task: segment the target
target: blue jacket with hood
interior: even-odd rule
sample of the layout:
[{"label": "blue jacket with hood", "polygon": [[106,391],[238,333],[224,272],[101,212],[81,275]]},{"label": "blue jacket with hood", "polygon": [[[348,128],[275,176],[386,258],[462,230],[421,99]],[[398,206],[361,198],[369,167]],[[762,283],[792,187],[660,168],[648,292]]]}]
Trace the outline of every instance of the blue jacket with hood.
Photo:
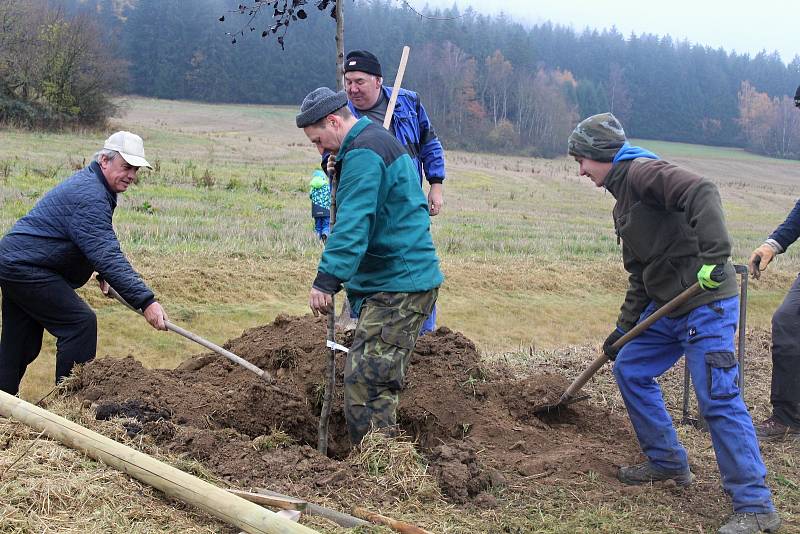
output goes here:
[{"label": "blue jacket with hood", "polygon": [[[431,183],[441,183],[445,178],[445,162],[443,148],[418,97],[417,93],[401,88],[398,94],[392,120],[394,135],[406,149],[416,166],[420,179],[421,185],[423,176]],[[363,114],[348,100],[348,107],[357,119]],[[384,97],[388,100],[391,96],[391,87],[382,86]]]}]

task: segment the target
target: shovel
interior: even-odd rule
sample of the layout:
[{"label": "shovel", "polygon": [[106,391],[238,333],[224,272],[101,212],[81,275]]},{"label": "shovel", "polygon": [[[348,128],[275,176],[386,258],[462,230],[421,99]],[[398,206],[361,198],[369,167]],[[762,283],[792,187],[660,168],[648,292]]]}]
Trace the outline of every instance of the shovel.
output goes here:
[{"label": "shovel", "polygon": [[[165,320],[165,324],[168,330],[178,334],[207,348],[254,373],[264,380],[269,383],[273,382],[273,378],[269,372],[263,370],[237,355],[197,335],[170,322]],[[118,294],[114,288],[108,285],[108,294],[130,309],[142,315],[141,311],[134,308]]]},{"label": "shovel", "polygon": [[[603,354],[592,362],[586,370],[578,377],[572,383],[561,396],[558,402],[553,404],[544,404],[534,407],[534,414],[545,414],[558,411],[565,406],[588,399],[590,395],[576,395],[589,380],[609,359],[607,355]],[[637,336],[655,322],[664,316],[683,305],[689,300],[704,291],[697,282],[677,296],[634,327],[613,344],[612,348],[618,350],[629,341]]]}]

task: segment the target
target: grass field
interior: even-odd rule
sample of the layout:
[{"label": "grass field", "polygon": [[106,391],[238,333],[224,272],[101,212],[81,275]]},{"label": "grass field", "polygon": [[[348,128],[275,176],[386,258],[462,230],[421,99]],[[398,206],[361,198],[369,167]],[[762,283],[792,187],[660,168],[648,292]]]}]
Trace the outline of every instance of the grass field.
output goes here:
[{"label": "grass field", "polygon": [[[250,327],[271,321],[278,313],[307,314],[307,294],[321,250],[313,231],[306,183],[318,163],[317,153],[295,126],[293,108],[215,105],[132,98],[111,127],[142,134],[154,171],[140,173],[139,183],[122,196],[114,220],[124,251],[156,292],[174,322],[220,344]],[[550,349],[575,344],[600,344],[612,327],[627,284],[610,216],[614,198],[577,175],[577,165],[570,159],[546,160],[449,151],[444,213],[432,219],[432,230],[447,280],[440,294],[440,324],[463,332],[477,343],[488,361],[503,359],[523,368],[546,366]],[[702,525],[682,524],[682,510],[657,503],[657,497],[608,495],[608,502],[585,501],[601,484],[590,477],[542,488],[535,495],[511,498],[500,510],[454,513],[448,509],[402,511],[436,526],[440,532],[470,532],[470,524],[504,524],[504,532],[529,532],[533,523],[544,532],[704,532]],[[734,261],[742,264],[796,203],[800,163],[762,158],[739,150],[640,140],[640,144],[719,183],[734,242]],[[26,442],[17,442],[9,457],[25,457],[18,467],[21,483],[44,484],[47,504],[78,492],[84,481],[101,480],[103,505],[84,519],[98,531],[162,532],[220,532],[206,517],[162,507],[159,495],[46,441],[25,456]],[[0,227],[4,232],[49,188],[86,164],[109,132],[46,134],[0,129]],[[201,348],[176,335],[154,331],[138,316],[101,296],[94,283],[79,291],[98,313],[100,357],[134,355],[150,367],[172,367]],[[764,328],[800,268],[800,245],[779,257],[760,282],[750,283],[748,325]],[[769,444],[764,450],[779,507],[788,519],[797,514],[796,448]],[[52,388],[54,343],[48,335],[44,349],[23,380],[22,397],[36,401]],[[679,431],[711,491],[718,491],[714,461],[706,436],[681,427]],[[766,414],[768,371],[763,360],[753,370],[748,399],[758,419]],[[622,407],[607,369],[593,383],[596,402]],[[36,511],[47,528],[70,524],[72,515],[56,516],[49,507]],[[667,377],[668,406],[677,406],[679,376]],[[9,517],[23,524],[30,519],[18,509]],[[22,437],[36,440],[35,433],[20,430]],[[138,496],[122,503],[118,494]]]},{"label": "grass field", "polygon": [[[220,344],[246,328],[270,321],[278,313],[302,314],[321,248],[313,235],[306,184],[319,159],[316,152],[293,122],[293,108],[202,104],[132,98],[123,101],[123,111],[111,127],[137,132],[145,139],[147,156],[156,169],[141,173],[139,183],[122,196],[114,220],[124,251],[154,290],[175,322]],[[627,284],[610,216],[613,198],[578,175],[572,159],[545,160],[448,151],[444,212],[432,220],[432,229],[447,280],[440,297],[440,323],[464,332],[489,354],[524,348],[547,348],[573,343],[600,342],[613,324]],[[767,159],[732,149],[643,141],[644,145],[711,178],[720,185],[735,246],[734,261],[741,262],[787,214],[795,201],[800,163]],[[87,163],[108,132],[46,134],[4,129],[0,134],[0,227],[4,232],[50,187]],[[155,332],[124,308],[101,297],[92,283],[80,291],[97,311],[100,327],[98,355],[135,355],[150,366],[173,366],[199,348],[175,335]],[[790,249],[770,270],[764,281],[750,286],[749,324],[765,326],[800,265],[797,249]],[[23,397],[34,399],[50,390],[54,364],[52,339],[47,339],[43,353],[30,369],[23,384]]]}]

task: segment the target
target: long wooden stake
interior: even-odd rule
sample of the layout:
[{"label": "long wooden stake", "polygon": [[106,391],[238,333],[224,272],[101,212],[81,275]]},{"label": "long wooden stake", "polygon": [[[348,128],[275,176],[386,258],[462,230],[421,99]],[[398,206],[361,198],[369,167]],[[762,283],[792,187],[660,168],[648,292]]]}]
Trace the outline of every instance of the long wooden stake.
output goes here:
[{"label": "long wooden stake", "polygon": [[[318,429],[318,452],[327,456],[329,420],[332,408],[336,379],[336,349],[331,346],[325,374],[326,382]],[[330,208],[330,230],[332,235],[336,217],[336,192],[338,185],[338,177],[335,172],[331,170],[330,177],[331,181],[330,190],[331,201]],[[331,295],[331,308],[328,313],[327,336],[328,341],[336,342],[335,331],[335,295]],[[329,158],[335,156],[331,154]]]},{"label": "long wooden stake", "polygon": [[125,473],[177,499],[198,507],[224,522],[237,527],[248,533],[261,534],[312,534],[316,531],[283,518],[262,507],[231,494],[222,489],[104,436],[0,390],[0,414],[20,421],[45,435]]}]

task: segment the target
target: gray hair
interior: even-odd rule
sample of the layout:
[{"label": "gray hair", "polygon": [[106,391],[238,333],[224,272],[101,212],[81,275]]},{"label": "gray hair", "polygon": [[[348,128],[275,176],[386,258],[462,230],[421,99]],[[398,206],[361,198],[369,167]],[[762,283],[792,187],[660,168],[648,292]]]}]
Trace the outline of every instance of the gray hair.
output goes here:
[{"label": "gray hair", "polygon": [[101,156],[105,156],[109,161],[113,161],[119,154],[119,152],[112,150],[104,148],[94,154],[93,158],[94,162],[95,160],[99,165]]}]

